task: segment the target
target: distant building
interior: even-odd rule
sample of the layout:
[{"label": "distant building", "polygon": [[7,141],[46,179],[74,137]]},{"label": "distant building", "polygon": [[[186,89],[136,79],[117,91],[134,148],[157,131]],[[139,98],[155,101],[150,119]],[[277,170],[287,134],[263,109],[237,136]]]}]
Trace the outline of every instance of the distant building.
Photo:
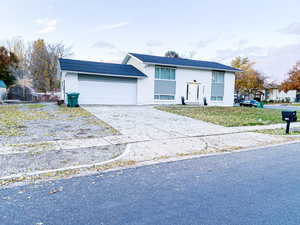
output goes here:
[{"label": "distant building", "polygon": [[2,102],[6,96],[7,89],[7,85],[5,84],[3,80],[0,80],[0,102]]},{"label": "distant building", "polygon": [[297,95],[297,91],[295,90],[291,90],[287,92],[282,91],[279,89],[279,85],[274,85],[267,87],[264,91],[264,93],[263,100],[268,101],[272,101],[276,102],[276,101],[280,102],[284,101],[289,102],[295,102],[296,100]]}]

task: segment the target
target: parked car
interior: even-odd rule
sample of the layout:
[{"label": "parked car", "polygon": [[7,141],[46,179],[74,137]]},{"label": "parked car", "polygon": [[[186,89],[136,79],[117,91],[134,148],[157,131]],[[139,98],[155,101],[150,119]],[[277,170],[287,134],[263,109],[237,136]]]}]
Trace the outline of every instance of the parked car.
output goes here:
[{"label": "parked car", "polygon": [[240,101],[240,106],[251,107],[258,107],[259,102],[255,100],[245,100],[241,102]]}]

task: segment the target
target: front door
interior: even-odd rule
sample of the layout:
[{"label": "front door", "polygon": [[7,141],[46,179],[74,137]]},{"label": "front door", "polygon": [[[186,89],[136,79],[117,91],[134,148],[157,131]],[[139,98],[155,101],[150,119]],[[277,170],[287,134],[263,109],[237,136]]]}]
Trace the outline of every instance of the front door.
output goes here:
[{"label": "front door", "polygon": [[198,103],[199,101],[199,96],[200,92],[199,87],[199,83],[192,82],[194,83],[188,83],[187,86],[187,98],[186,100],[190,103]]}]

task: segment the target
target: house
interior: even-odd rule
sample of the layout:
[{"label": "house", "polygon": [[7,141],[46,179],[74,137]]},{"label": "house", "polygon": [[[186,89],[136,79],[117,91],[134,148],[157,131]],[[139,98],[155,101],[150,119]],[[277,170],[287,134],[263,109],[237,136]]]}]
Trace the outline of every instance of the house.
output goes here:
[{"label": "house", "polygon": [[0,80],[0,102],[2,102],[5,98],[7,89],[7,85],[5,84],[3,80]]},{"label": "house", "polygon": [[297,97],[297,91],[295,90],[290,90],[287,92],[285,92],[279,89],[279,85],[273,85],[271,86],[266,88],[264,92],[264,99],[262,100],[269,101],[280,102],[284,101],[289,102],[295,102]]},{"label": "house", "polygon": [[128,53],[121,64],[85,61],[68,59],[59,59],[59,71],[61,79],[61,98],[66,100],[66,93],[73,92],[80,92],[79,100],[79,104],[137,105],[154,104],[180,104],[183,96],[186,103],[197,104],[203,104],[206,98],[208,105],[232,106],[234,102],[234,93],[235,73],[241,70],[215,62],[201,61],[188,59],[164,57],[132,53]]}]

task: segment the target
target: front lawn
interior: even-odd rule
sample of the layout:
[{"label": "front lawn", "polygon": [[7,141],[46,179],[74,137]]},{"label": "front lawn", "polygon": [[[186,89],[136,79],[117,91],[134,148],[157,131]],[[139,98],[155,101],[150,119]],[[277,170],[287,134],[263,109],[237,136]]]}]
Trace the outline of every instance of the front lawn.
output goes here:
[{"label": "front lawn", "polygon": [[282,123],[281,116],[281,110],[273,109],[263,109],[243,107],[205,107],[183,106],[160,106],[155,108],[160,110],[185,116],[220,125],[228,127],[243,126],[267,125],[272,124]]}]

